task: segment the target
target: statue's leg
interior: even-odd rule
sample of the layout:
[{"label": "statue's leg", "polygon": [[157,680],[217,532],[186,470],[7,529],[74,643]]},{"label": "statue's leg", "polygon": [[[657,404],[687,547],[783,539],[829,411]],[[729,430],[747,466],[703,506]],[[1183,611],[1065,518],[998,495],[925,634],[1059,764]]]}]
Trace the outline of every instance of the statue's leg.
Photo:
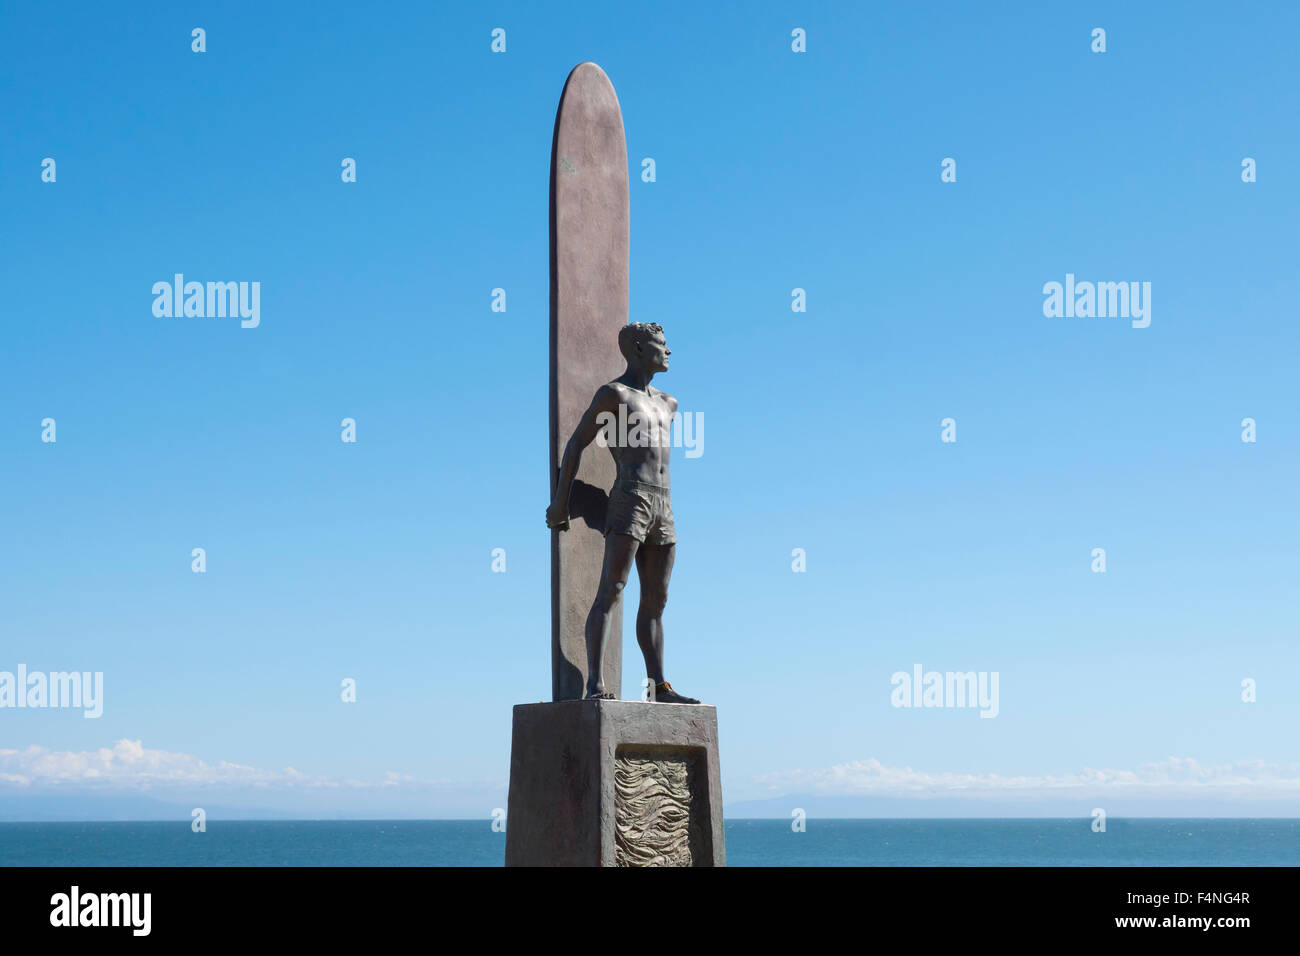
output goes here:
[{"label": "statue's leg", "polygon": [[663,646],[664,642],[662,615],[666,606],[669,582],[675,557],[675,544],[645,544],[636,553],[637,572],[640,584],[640,601],[636,622],[636,636],[645,660],[647,675],[656,685],[664,682]]},{"label": "statue's leg", "polygon": [[621,610],[620,599],[640,544],[637,538],[623,533],[606,534],[601,581],[585,626],[588,666],[586,694],[588,698],[609,693],[603,681],[603,657],[609,633],[611,615]]}]

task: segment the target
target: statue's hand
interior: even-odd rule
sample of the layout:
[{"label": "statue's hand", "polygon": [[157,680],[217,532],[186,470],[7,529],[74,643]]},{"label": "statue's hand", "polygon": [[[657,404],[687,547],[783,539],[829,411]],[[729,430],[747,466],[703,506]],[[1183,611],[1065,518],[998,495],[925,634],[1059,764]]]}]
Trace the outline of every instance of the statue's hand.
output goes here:
[{"label": "statue's hand", "polygon": [[567,506],[560,506],[556,503],[552,503],[546,510],[546,525],[553,530],[564,531],[569,530],[569,522],[567,512]]}]

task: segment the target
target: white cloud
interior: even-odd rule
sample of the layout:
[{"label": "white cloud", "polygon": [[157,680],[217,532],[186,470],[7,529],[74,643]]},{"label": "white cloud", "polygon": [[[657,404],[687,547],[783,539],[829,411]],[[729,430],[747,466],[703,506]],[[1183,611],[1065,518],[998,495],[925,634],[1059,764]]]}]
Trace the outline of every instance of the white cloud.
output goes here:
[{"label": "white cloud", "polygon": [[873,758],[813,771],[798,770],[769,773],[756,778],[757,783],[771,794],[798,793],[841,796],[958,797],[1049,793],[1073,790],[1077,791],[1161,795],[1188,795],[1233,792],[1255,796],[1300,796],[1300,763],[1276,765],[1257,760],[1205,766],[1190,758],[1171,757],[1163,761],[1143,765],[1136,770],[1090,769],[1063,775],[1014,775],[918,771],[908,767],[888,767]]},{"label": "white cloud", "polygon": [[[0,749],[0,786],[24,788],[43,787],[80,787],[145,790],[171,786],[229,786],[259,789],[367,789],[419,783],[410,776],[389,771],[382,780],[371,782],[306,774],[290,766],[277,772],[225,761],[210,763],[188,754],[145,748],[140,740],[121,739],[112,746],[89,751],[54,751],[34,745],[22,750]],[[441,784],[446,781],[423,781],[424,785]]]}]

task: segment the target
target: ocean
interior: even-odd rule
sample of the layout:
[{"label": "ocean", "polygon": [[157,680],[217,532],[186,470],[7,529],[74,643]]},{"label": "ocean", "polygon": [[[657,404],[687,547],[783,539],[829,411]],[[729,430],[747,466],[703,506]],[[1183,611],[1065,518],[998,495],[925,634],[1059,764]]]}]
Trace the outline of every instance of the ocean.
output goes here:
[{"label": "ocean", "polygon": [[[865,820],[808,818],[805,832],[794,832],[789,820],[728,820],[725,826],[728,865],[742,866],[1300,866],[1300,819],[1110,819],[1104,833],[1092,832],[1090,819],[957,819]],[[192,833],[189,822],[0,823],[0,866],[502,866],[506,835],[492,830],[490,821],[209,821],[205,833]]]}]

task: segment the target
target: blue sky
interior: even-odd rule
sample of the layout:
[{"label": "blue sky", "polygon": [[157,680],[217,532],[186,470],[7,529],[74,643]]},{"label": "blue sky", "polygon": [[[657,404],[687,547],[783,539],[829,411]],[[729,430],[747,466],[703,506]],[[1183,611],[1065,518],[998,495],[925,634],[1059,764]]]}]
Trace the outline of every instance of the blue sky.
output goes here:
[{"label": "blue sky", "polygon": [[[1297,99],[1294,8],[1124,5],[591,4],[174,5],[156,3],[122,14],[91,3],[1,11],[0,276],[5,291],[0,359],[0,669],[103,671],[104,716],[90,721],[74,710],[0,710],[0,813],[55,789],[84,817],[128,792],[316,814],[483,816],[504,803],[512,704],[550,697],[547,491],[547,177],[554,110],[568,69],[589,58],[607,70],[622,101],[631,169],[631,318],[663,323],[675,359],[658,384],[706,422],[702,457],[675,456],[674,504],[680,541],[666,623],[669,679],[719,708],[724,797],[732,803],[808,795],[916,798],[1016,788],[1063,815],[1138,795],[1154,813],[1197,807],[1300,816],[1300,658],[1296,638],[1300,390],[1297,386]],[[190,279],[261,282],[261,323],[153,316],[151,285],[180,271]],[[1044,317],[1042,285],[1071,273],[1081,280],[1151,282],[1153,321]],[[999,713],[890,706],[891,674],[924,669],[999,673]],[[623,696],[637,696],[641,661],[626,611]],[[357,159],[357,183],[340,182],[342,158]],[[357,420],[357,443],[339,441],[342,418]],[[192,548],[206,548],[207,573],[190,572]],[[341,679],[357,680],[357,703],[340,702]],[[1090,52],[1092,28],[1107,29],[1107,52]],[[207,53],[190,52],[193,27],[207,30]],[[507,573],[491,573],[491,549],[506,549]],[[1242,158],[1257,160],[1258,182],[1242,183]],[[655,158],[657,182],[640,182],[642,158]],[[957,182],[940,182],[943,158],[957,160]],[[507,30],[506,53],[489,50],[494,27]],[[791,52],[793,28],[807,30],[807,53]],[[958,441],[940,442],[940,420],[952,417]],[[57,160],[57,181],[41,182],[42,158]],[[45,417],[57,420],[57,443],[40,441]],[[791,572],[792,548],[806,550],[807,572]],[[490,311],[495,287],[507,289],[507,312]],[[793,288],[806,289],[807,312],[791,312]]]}]

